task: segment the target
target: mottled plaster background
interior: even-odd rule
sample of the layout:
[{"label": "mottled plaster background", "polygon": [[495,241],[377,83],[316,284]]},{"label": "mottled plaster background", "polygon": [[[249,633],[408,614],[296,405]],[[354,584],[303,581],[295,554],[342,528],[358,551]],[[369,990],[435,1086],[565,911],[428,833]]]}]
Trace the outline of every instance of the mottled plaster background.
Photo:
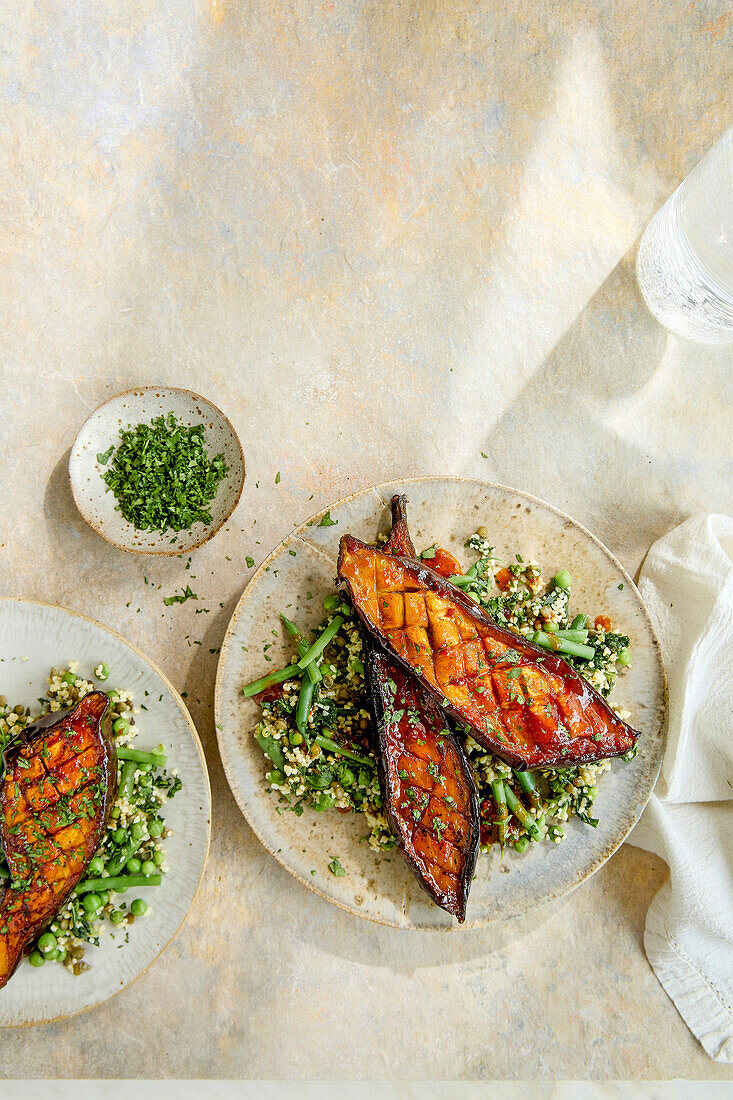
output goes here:
[{"label": "mottled plaster background", "polygon": [[[245,554],[258,560],[298,521],[337,496],[381,480],[433,472],[486,477],[539,494],[591,527],[633,572],[653,540],[696,510],[731,509],[731,351],[700,348],[667,335],[643,309],[633,276],[634,245],[649,216],[731,121],[733,14],[726,3],[651,0],[520,4],[413,0],[267,3],[7,0],[0,8],[0,368],[4,413],[0,426],[0,592],[55,601],[97,617],[142,646],[187,694],[209,758],[214,796],[213,848],[203,888],[182,934],[152,969],[115,1001],[70,1022],[0,1036],[0,1076],[141,1076],[730,1077],[730,1070],[707,1059],[654,979],[640,943],[647,905],[667,873],[660,860],[627,846],[549,918],[504,947],[491,932],[444,938],[376,928],[335,910],[290,879],[253,838],[229,793],[217,755],[212,713],[216,650],[247,575]],[[249,480],[229,526],[192,561],[147,561],[117,552],[86,528],[74,509],[66,481],[67,450],[88,411],[119,390],[149,382],[196,388],[228,412],[245,447]],[[194,575],[200,602],[165,608],[161,598]]]}]

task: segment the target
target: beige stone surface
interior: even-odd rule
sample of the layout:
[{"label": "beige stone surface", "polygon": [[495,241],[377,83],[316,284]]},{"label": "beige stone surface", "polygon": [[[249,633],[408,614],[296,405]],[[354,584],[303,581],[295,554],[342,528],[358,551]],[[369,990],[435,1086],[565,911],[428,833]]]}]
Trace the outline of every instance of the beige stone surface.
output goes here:
[{"label": "beige stone surface", "polygon": [[[9,3],[4,6],[0,59],[1,481],[0,593],[47,599],[95,616],[142,646],[185,692],[206,746],[214,794],[214,839],[204,886],[182,933],[153,968],[113,1002],[68,1023],[0,1035],[0,1076],[144,1076],[729,1077],[731,1070],[707,1060],[653,976],[640,944],[646,907],[667,873],[661,861],[628,846],[545,922],[502,948],[489,932],[446,938],[376,928],[335,910],[293,882],[255,841],[229,794],[217,755],[211,710],[217,648],[248,573],[244,555],[259,559],[298,521],[329,500],[379,480],[428,473],[486,476],[541,495],[591,527],[633,572],[654,539],[696,510],[730,509],[730,350],[706,350],[668,336],[643,309],[633,277],[633,246],[649,216],[729,122],[733,18],[721,2],[504,3],[346,0],[276,4],[142,0]],[[186,385],[208,396],[231,417],[245,448],[249,480],[233,521],[191,561],[149,561],[117,552],[83,525],[65,481],[68,450],[87,412],[116,391],[151,382]],[[161,598],[192,578],[200,602],[165,608]]]}]

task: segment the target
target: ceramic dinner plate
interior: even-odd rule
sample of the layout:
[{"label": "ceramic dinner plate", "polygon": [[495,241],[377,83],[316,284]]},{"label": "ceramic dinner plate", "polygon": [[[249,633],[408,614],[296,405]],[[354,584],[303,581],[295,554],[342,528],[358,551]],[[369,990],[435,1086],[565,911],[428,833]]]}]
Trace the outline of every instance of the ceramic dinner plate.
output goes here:
[{"label": "ceramic dinner plate", "polygon": [[89,1009],[125,988],[154,961],[178,931],[196,895],[209,847],[211,803],[208,773],[198,735],[181,697],[159,669],[134,646],[103,625],[66,609],[7,597],[0,600],[0,692],[9,700],[33,707],[46,690],[49,669],[78,660],[80,674],[94,682],[91,670],[103,660],[110,666],[110,679],[100,687],[127,689],[134,693],[134,705],[148,707],[136,714],[139,748],[151,748],[162,742],[167,747],[168,770],[177,769],[183,788],[163,806],[166,826],[174,832],[165,842],[168,872],[160,886],[143,891],[152,912],[129,928],[129,943],[119,950],[120,938],[102,937],[99,949],[89,945],[84,956],[91,968],[76,978],[61,965],[50,962],[35,970],[24,959],[0,995],[0,1026],[15,1026],[52,1021]]},{"label": "ceramic dinner plate", "polygon": [[[333,526],[318,526],[320,515],[296,528],[259,567],[246,588],[233,614],[221,651],[216,686],[217,731],[223,763],[235,798],[257,836],[283,866],[308,888],[355,914],[383,924],[414,929],[470,929],[516,917],[568,893],[593,874],[623,841],[644,808],[659,772],[664,744],[666,688],[658,641],[636,587],[627,573],[604,546],[580,525],[541,500],[508,488],[482,482],[452,478],[425,478],[386,484],[360,492],[329,506]],[[268,765],[253,737],[260,709],[241,695],[242,685],[288,661],[293,649],[278,620],[281,609],[305,629],[317,626],[323,616],[323,599],[334,587],[339,537],[347,532],[370,541],[389,527],[389,500],[397,492],[407,493],[410,530],[418,550],[437,542],[468,564],[473,559],[464,548],[465,539],[482,525],[487,527],[498,557],[513,561],[515,553],[539,561],[547,578],[563,567],[574,575],[571,609],[608,614],[631,638],[633,664],[618,680],[613,698],[631,712],[631,722],[640,732],[637,757],[631,762],[614,761],[611,772],[602,777],[596,802],[597,830],[573,820],[562,843],[532,845],[522,856],[508,850],[501,861],[497,849],[479,858],[463,927],[427,899],[397,851],[378,856],[360,839],[369,831],[362,815],[331,812],[278,813],[278,801],[267,792],[264,778]],[[336,878],[327,867],[336,855],[347,873]],[[263,660],[263,643],[275,643],[267,650],[270,662]]]},{"label": "ceramic dinner plate", "polygon": [[[219,408],[204,397],[186,389],[163,387],[145,387],[121,393],[102,404],[87,419],[78,433],[69,457],[69,476],[73,497],[82,516],[95,531],[118,548],[131,552],[172,556],[197,548],[214,536],[233,512],[241,496],[245,478],[245,465],[241,444],[231,423]],[[141,423],[149,424],[153,419],[173,413],[178,423],[188,427],[203,424],[207,452],[210,458],[221,453],[228,469],[209,506],[211,521],[207,524],[198,521],[189,529],[176,532],[139,530],[126,520],[116,506],[116,499],[101,477],[109,467],[97,457],[120,445],[120,432]]]}]

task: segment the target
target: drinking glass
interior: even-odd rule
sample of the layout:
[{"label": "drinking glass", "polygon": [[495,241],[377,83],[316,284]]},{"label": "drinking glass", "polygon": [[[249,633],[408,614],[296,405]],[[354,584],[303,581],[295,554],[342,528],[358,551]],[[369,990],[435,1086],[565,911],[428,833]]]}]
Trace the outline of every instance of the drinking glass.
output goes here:
[{"label": "drinking glass", "polygon": [[650,310],[665,327],[684,337],[705,343],[718,344],[733,341],[733,126],[723,136],[657,212],[645,230],[637,256],[637,277],[641,291]]}]

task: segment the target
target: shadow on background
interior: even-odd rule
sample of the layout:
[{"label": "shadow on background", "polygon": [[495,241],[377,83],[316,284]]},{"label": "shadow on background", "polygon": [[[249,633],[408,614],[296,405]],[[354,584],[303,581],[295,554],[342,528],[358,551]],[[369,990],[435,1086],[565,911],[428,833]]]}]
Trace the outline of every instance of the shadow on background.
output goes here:
[{"label": "shadow on background", "polygon": [[[635,279],[635,246],[614,269],[499,420],[487,443],[497,473],[511,484],[516,456],[537,456],[528,480],[534,492],[564,509],[588,527],[635,570],[654,541],[699,509],[724,510],[733,506],[730,460],[708,444],[711,433],[723,432],[732,394],[729,349],[707,348],[703,376],[700,366],[700,348],[665,331],[646,309]],[[700,478],[709,495],[700,500]]]}]

